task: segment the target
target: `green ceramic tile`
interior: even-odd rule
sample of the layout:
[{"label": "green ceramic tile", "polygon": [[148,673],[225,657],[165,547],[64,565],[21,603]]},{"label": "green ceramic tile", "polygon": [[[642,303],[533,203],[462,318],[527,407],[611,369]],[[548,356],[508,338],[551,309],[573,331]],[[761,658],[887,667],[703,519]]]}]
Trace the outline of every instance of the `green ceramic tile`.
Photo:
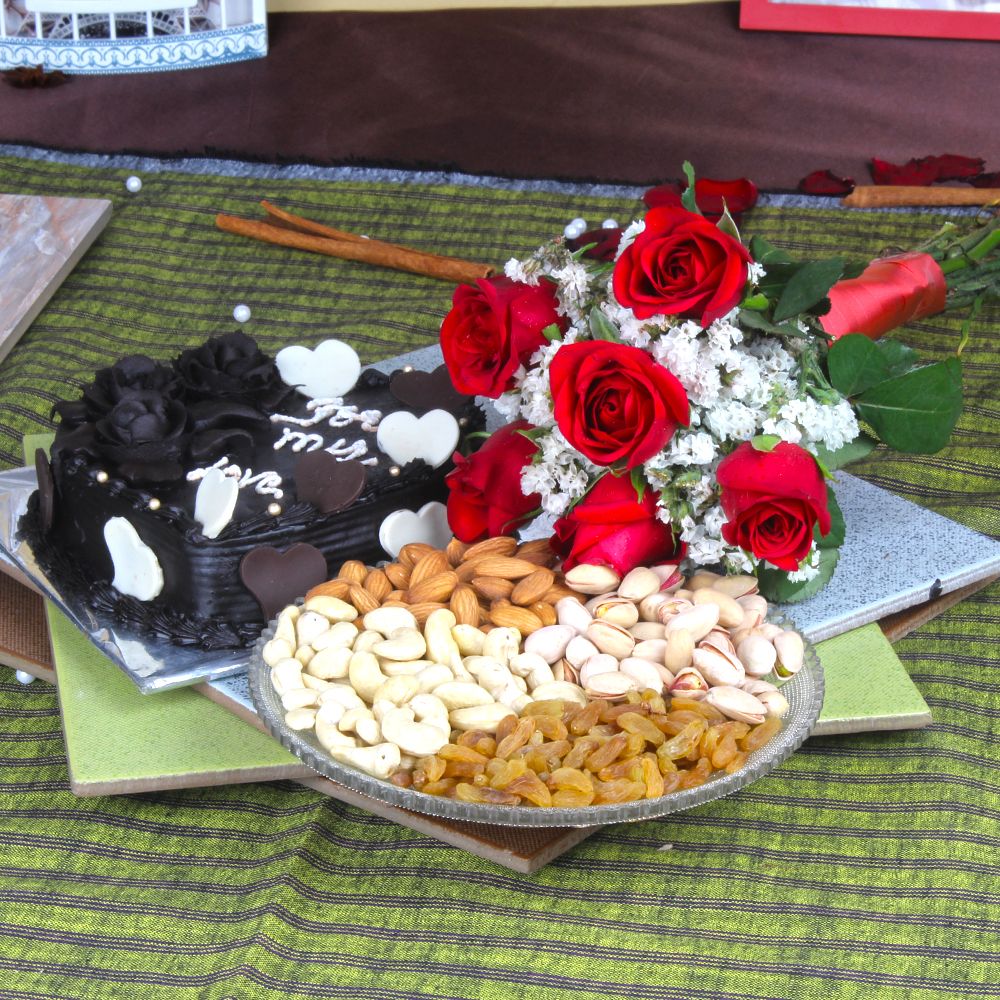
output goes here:
[{"label": "green ceramic tile", "polygon": [[306,771],[299,761],[269,736],[250,726],[222,707],[191,690],[176,690],[143,696],[121,670],[97,650],[58,610],[47,604],[47,610],[72,787],[77,794],[96,795],[227,784],[301,776]]},{"label": "green ceramic tile", "polygon": [[823,708],[812,735],[825,735],[868,731],[919,728],[931,722],[930,710],[899,658],[877,624],[871,624],[818,643],[816,648],[824,670],[825,692]]}]

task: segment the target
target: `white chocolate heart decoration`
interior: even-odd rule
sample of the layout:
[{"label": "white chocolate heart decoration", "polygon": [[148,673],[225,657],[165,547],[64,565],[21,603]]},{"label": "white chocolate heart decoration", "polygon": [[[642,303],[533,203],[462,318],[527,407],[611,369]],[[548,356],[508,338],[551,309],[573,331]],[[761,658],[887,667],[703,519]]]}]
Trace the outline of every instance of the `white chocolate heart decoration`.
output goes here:
[{"label": "white chocolate heart decoration", "polygon": [[458,422],[452,414],[442,409],[434,409],[419,418],[407,411],[396,411],[382,418],[377,431],[377,446],[396,463],[402,465],[420,458],[435,469],[451,457],[458,443],[460,434]]},{"label": "white chocolate heart decoration", "polygon": [[389,514],[383,521],[379,530],[379,542],[391,558],[395,559],[404,545],[414,542],[422,542],[439,549],[444,548],[453,536],[447,520],[447,510],[444,504],[434,501],[426,504],[416,513],[408,509],[398,510]]},{"label": "white chocolate heart decoration", "polygon": [[114,567],[113,587],[121,593],[145,602],[152,599],[162,591],[164,580],[161,566],[153,550],[142,541],[132,524],[125,518],[116,516],[109,519],[104,526],[104,536]]},{"label": "white chocolate heart decoration", "polygon": [[332,339],[321,342],[314,350],[297,344],[278,351],[274,361],[283,381],[311,399],[341,397],[353,388],[360,374],[361,366],[357,353],[346,343]]},{"label": "white chocolate heart decoration", "polygon": [[194,519],[202,525],[202,531],[206,538],[215,539],[231,520],[236,504],[239,492],[239,485],[234,477],[224,475],[220,469],[214,467],[209,469],[199,484],[195,500]]}]

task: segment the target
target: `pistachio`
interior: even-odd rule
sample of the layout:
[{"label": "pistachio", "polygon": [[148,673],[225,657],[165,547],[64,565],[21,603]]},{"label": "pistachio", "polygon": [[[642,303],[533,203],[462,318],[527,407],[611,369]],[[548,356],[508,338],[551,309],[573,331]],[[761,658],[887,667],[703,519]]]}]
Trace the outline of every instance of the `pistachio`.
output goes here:
[{"label": "pistachio", "polygon": [[660,590],[661,581],[658,575],[646,567],[636,567],[627,573],[619,585],[618,590],[619,596],[633,602],[639,602]]},{"label": "pistachio", "polygon": [[782,627],[772,622],[763,622],[752,629],[752,633],[760,636],[772,642],[775,637],[783,631]]},{"label": "pistachio", "polygon": [[524,639],[524,652],[537,654],[543,658],[547,664],[555,663],[563,657],[568,645],[575,635],[575,630],[567,625],[557,624],[540,628]]},{"label": "pistachio", "polygon": [[696,591],[700,589],[713,587],[720,580],[724,578],[721,575],[707,570],[699,570],[685,580],[685,587],[692,591]]},{"label": "pistachio", "polygon": [[611,591],[592,596],[584,605],[585,609],[593,616],[596,612],[596,608],[601,604],[616,597],[616,591]]},{"label": "pistachio", "polygon": [[716,708],[729,718],[755,725],[762,723],[767,715],[766,707],[758,698],[737,687],[725,685],[709,688],[704,697],[705,702]]},{"label": "pistachio", "polygon": [[695,642],[690,632],[684,628],[677,628],[670,631],[665,640],[666,646],[663,659],[664,665],[675,674],[682,669],[691,666],[693,651],[695,647]]},{"label": "pistachio", "polygon": [[751,575],[733,575],[724,577],[714,583],[712,588],[735,599],[759,592],[757,578]]},{"label": "pistachio", "polygon": [[737,658],[712,645],[703,645],[696,648],[692,654],[692,663],[710,685],[740,685],[745,678],[745,671],[743,666]]},{"label": "pistachio", "polygon": [[778,690],[777,686],[770,682],[750,676],[748,676],[740,686],[744,690],[756,696],[766,692],[772,692]]},{"label": "pistachio", "polygon": [[783,631],[773,638],[773,643],[777,656],[775,671],[779,677],[790,677],[800,670],[804,661],[804,643],[802,637],[795,631]]},{"label": "pistachio", "polygon": [[790,707],[789,702],[780,691],[764,691],[755,695],[764,706],[769,717],[783,718],[787,713]]},{"label": "pistachio", "polygon": [[582,635],[577,635],[568,643],[565,651],[564,658],[572,667],[579,669],[583,663],[600,652],[595,644]]},{"label": "pistachio", "polygon": [[565,573],[565,581],[568,586],[579,593],[595,595],[613,591],[619,586],[621,579],[615,571],[605,566],[589,564],[579,564]]},{"label": "pistachio", "polygon": [[760,595],[754,593],[738,598],[738,603],[744,608],[744,625],[752,628],[765,620],[768,612],[768,602]]},{"label": "pistachio", "polygon": [[591,677],[600,673],[617,672],[619,668],[619,660],[610,654],[598,653],[587,660],[579,667],[579,684],[586,687]]},{"label": "pistachio", "polygon": [[572,628],[578,633],[585,631],[593,617],[580,601],[571,597],[563,597],[556,602],[555,607],[558,624]]},{"label": "pistachio", "polygon": [[663,663],[667,647],[667,643],[666,639],[648,639],[637,642],[633,650],[633,656],[658,663]]},{"label": "pistachio", "polygon": [[725,628],[736,628],[743,622],[745,613],[743,607],[733,598],[711,587],[706,587],[695,591],[693,602],[696,607],[703,604],[710,603],[717,605],[719,609],[718,621]]},{"label": "pistachio", "polygon": [[630,634],[639,642],[651,640],[663,640],[665,637],[665,626],[658,622],[640,621],[629,628]]},{"label": "pistachio", "polygon": [[634,656],[623,659],[620,663],[619,671],[635,680],[640,690],[648,689],[660,694],[664,686],[664,680],[659,671],[659,664],[639,657]]},{"label": "pistachio", "polygon": [[625,628],[605,621],[595,620],[584,635],[602,652],[608,653],[620,660],[632,654],[636,640]]},{"label": "pistachio", "polygon": [[638,683],[634,678],[618,671],[595,674],[586,682],[585,691],[586,695],[592,698],[614,699],[622,697],[630,691],[638,690]]},{"label": "pistachio", "polygon": [[676,673],[674,680],[668,689],[670,694],[679,695],[696,700],[703,698],[709,689],[709,685],[699,670],[692,666],[682,669]]},{"label": "pistachio", "polygon": [[659,622],[658,611],[661,606],[670,600],[670,595],[662,592],[657,592],[641,600],[638,605],[639,613],[639,617],[642,622]]},{"label": "pistachio", "polygon": [[694,607],[693,603],[689,600],[679,596],[675,593],[657,607],[657,618],[660,623],[665,625],[679,614],[689,611]]},{"label": "pistachio", "polygon": [[614,597],[600,602],[595,609],[595,619],[607,621],[628,628],[636,624],[639,619],[639,610],[633,602],[624,598]]},{"label": "pistachio", "polygon": [[670,619],[666,624],[667,635],[679,629],[685,629],[690,633],[695,642],[705,637],[718,621],[719,609],[717,604],[708,603],[692,607],[690,610],[680,612]]},{"label": "pistachio", "polygon": [[748,675],[754,678],[761,678],[770,673],[776,662],[777,654],[773,644],[762,636],[751,634],[742,640],[737,647],[737,653]]},{"label": "pistachio", "polygon": [[586,695],[582,687],[572,683],[555,681],[549,684],[541,685],[532,692],[535,701],[552,700],[570,701],[582,706],[586,704]]}]

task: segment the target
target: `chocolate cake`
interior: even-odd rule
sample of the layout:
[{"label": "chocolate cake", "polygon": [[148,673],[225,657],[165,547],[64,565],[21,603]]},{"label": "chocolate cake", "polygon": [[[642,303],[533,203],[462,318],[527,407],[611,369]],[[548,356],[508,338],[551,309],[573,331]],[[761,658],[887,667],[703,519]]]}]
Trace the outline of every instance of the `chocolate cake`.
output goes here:
[{"label": "chocolate cake", "polygon": [[78,401],[56,404],[60,420],[49,456],[38,454],[39,489],[30,505],[26,528],[38,540],[38,556],[53,579],[116,620],[181,643],[222,649],[244,645],[254,637],[272,612],[330,575],[349,557],[374,564],[410,540],[446,541],[443,501],[452,452],[484,421],[473,400],[455,392],[443,368],[434,373],[362,371],[352,348],[329,340],[312,350],[295,345],[270,358],[246,335],[237,332],[213,339],[165,364],[132,355],[97,373]]}]

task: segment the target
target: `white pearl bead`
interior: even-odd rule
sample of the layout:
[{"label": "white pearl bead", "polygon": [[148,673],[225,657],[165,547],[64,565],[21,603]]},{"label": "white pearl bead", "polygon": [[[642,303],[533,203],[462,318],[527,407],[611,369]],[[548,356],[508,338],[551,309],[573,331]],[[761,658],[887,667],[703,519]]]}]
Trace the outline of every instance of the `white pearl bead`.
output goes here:
[{"label": "white pearl bead", "polygon": [[131,193],[138,193],[142,187],[142,180],[137,176],[134,175],[127,178],[125,182],[126,189]]},{"label": "white pearl bead", "polygon": [[19,670],[15,672],[15,677],[18,682],[24,685],[30,684],[36,679],[33,675],[25,671]]},{"label": "white pearl bead", "polygon": [[569,222],[564,229],[564,236],[568,239],[573,239],[581,235],[587,231],[587,223],[583,218],[577,217]]},{"label": "white pearl bead", "polygon": [[618,221],[612,218],[607,218],[601,224],[602,228],[607,229],[613,229],[618,228]]},{"label": "white pearl bead", "polygon": [[234,320],[240,323],[246,323],[251,317],[251,310],[246,304],[238,304],[233,311],[233,316]]}]

